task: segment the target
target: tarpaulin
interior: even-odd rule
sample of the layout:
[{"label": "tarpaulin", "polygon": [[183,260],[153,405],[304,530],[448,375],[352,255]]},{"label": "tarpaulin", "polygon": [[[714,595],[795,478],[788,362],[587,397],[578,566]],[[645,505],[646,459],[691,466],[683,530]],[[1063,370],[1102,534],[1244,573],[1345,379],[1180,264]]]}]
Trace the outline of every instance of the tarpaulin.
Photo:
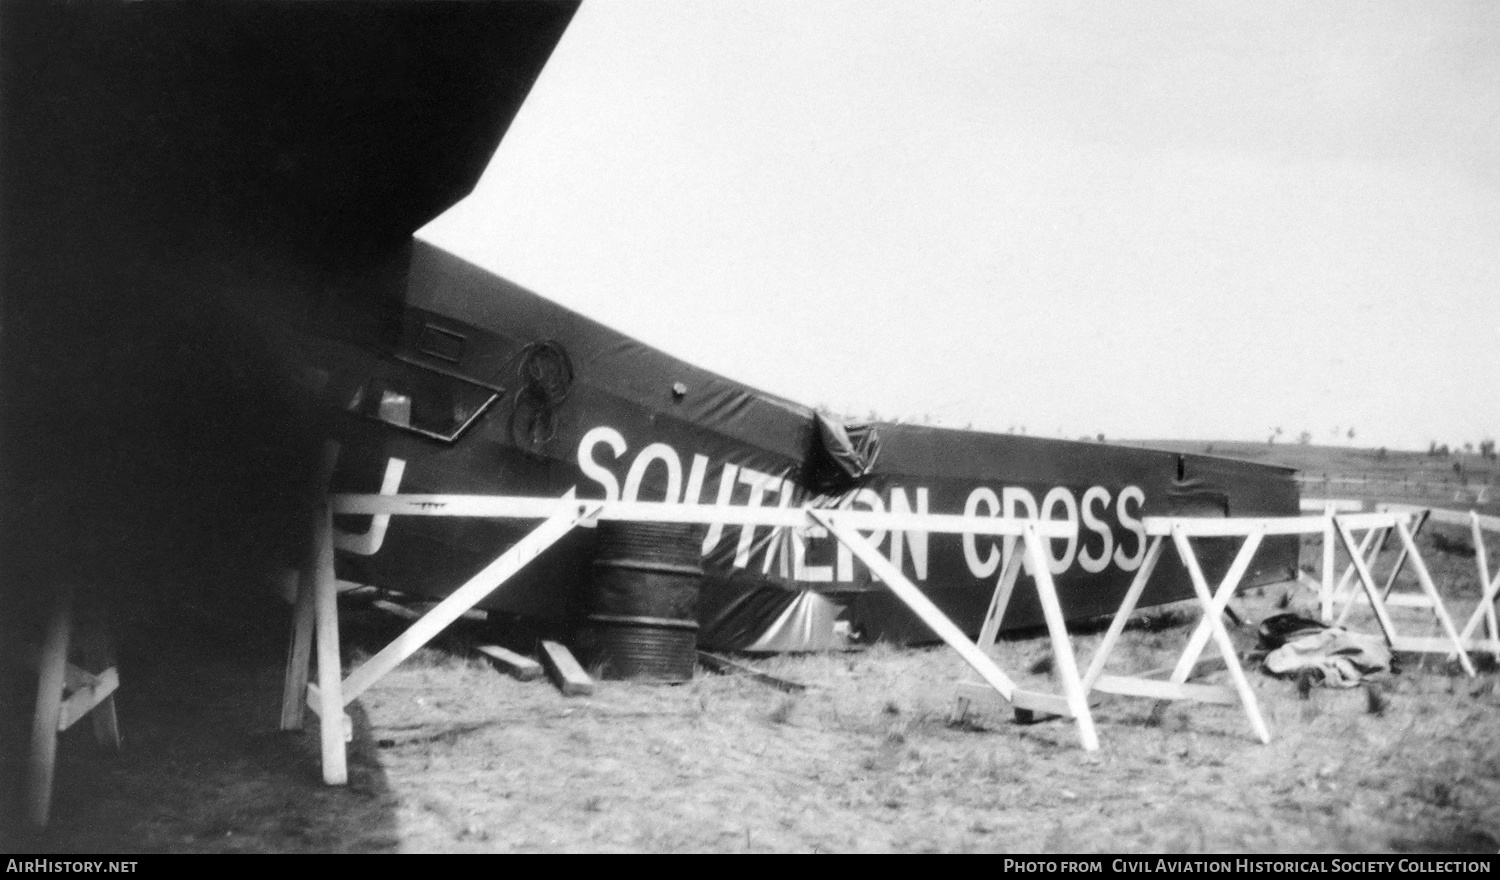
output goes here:
[{"label": "tarpaulin", "polygon": [[[1077,537],[1050,541],[1049,556],[1066,614],[1073,619],[1113,613],[1146,551],[1141,516],[1208,499],[1214,515],[1296,515],[1297,493],[1289,469],[1144,449],[890,423],[844,425],[803,406],[692,366],[418,241],[412,250],[400,358],[407,368],[429,373],[427,381],[404,380],[412,409],[448,415],[428,422],[460,425],[488,398],[481,416],[446,440],[420,439],[401,448],[409,463],[401,492],[452,492],[558,496],[575,489],[580,497],[746,506],[829,506],[875,511],[1030,516],[1075,522]],[[709,526],[702,546],[705,577],[700,607],[701,643],[721,649],[808,650],[829,642],[832,622],[840,618],[866,637],[917,643],[935,638],[849,551],[819,529]],[[480,568],[524,531],[528,524],[397,517],[379,554],[340,561],[351,578],[418,593],[443,594]],[[868,538],[964,630],[976,632],[1013,539],[898,531]],[[586,576],[592,534],[579,529],[486,602],[486,607],[516,614],[567,618],[574,589]],[[1296,541],[1269,540],[1248,578],[1283,578],[1295,571]],[[1148,604],[1187,598],[1189,584],[1169,551],[1144,601]],[[346,402],[368,387],[369,368],[356,358],[331,373],[327,393]],[[1006,628],[1032,626],[1042,619],[1034,597],[1024,587],[1016,593]],[[1208,546],[1202,560],[1211,578],[1227,567],[1233,546]],[[370,461],[360,478],[356,455],[341,472],[342,488],[369,487]]]},{"label": "tarpaulin", "polygon": [[1371,677],[1391,671],[1392,652],[1381,636],[1354,632],[1337,626],[1299,635],[1267,655],[1264,661],[1266,670],[1275,675],[1289,677],[1311,672],[1317,682],[1327,687],[1347,688],[1356,686]]}]

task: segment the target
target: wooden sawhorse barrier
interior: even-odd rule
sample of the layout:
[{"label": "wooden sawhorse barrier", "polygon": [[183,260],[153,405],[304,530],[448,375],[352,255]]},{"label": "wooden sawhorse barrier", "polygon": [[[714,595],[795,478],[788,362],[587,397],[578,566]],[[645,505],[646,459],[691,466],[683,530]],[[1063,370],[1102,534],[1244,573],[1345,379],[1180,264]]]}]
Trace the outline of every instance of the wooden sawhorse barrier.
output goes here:
[{"label": "wooden sawhorse barrier", "polygon": [[[1227,705],[1240,704],[1256,737],[1266,744],[1271,738],[1248,680],[1223,621],[1223,615],[1265,536],[1326,533],[1328,525],[1326,517],[1242,518],[1215,519],[1179,517],[1143,517],[1143,526],[1151,544],[1101,643],[1094,652],[1083,678],[1084,686],[1091,691],[1158,700],[1193,700]],[[1106,665],[1157,566],[1167,539],[1171,540],[1189,576],[1202,616],[1174,666],[1165,669],[1124,675],[1106,673]],[[1239,537],[1244,539],[1217,589],[1210,589],[1192,544],[1193,537]],[[1210,640],[1214,641],[1233,687],[1189,682]]]},{"label": "wooden sawhorse barrier", "polygon": [[[1376,512],[1406,514],[1416,519],[1409,529],[1409,537],[1414,541],[1428,521],[1471,528],[1481,598],[1459,634],[1459,640],[1467,651],[1489,651],[1500,662],[1500,626],[1496,620],[1496,603],[1500,598],[1500,570],[1490,574],[1485,533],[1500,533],[1500,517],[1482,515],[1472,510],[1467,512],[1399,503],[1377,503]],[[1359,591],[1352,583],[1358,569],[1350,560],[1335,584],[1334,578],[1334,539],[1324,540],[1323,576],[1320,581],[1313,581],[1299,570],[1298,578],[1319,592],[1321,618],[1326,624],[1342,623]],[[1426,593],[1400,593],[1393,590],[1397,578],[1412,551],[1404,544],[1380,591],[1387,609],[1395,607],[1433,609],[1432,601]],[[1392,525],[1366,529],[1358,548],[1366,567],[1373,572],[1378,558],[1396,527]],[[1323,511],[1328,515],[1365,509],[1363,503],[1350,500],[1303,498],[1304,511]],[[1345,609],[1335,618],[1335,608],[1342,601]],[[1481,638],[1474,638],[1481,626],[1485,632]],[[1449,648],[1440,645],[1438,650],[1448,650],[1454,656]],[[1361,530],[1351,526],[1351,532]]]},{"label": "wooden sawhorse barrier", "polygon": [[[347,494],[330,496],[314,516],[310,555],[300,574],[282,699],[281,728],[301,727],[306,707],[319,715],[323,776],[328,785],[347,782],[345,744],[351,733],[344,707],[574,528],[605,520],[703,523],[820,532],[834,536],[877,574],[885,585],[1006,700],[1035,701],[993,662],[860,532],[894,530],[989,535],[1021,539],[1025,554],[1041,563],[1043,540],[1072,537],[1076,527],[1066,522],[936,514],[884,513],[825,508],[763,508],[578,499],[570,495],[559,499],[507,496]],[[331,518],[337,514],[541,519],[541,524],[421,617],[392,642],[344,678],[340,662],[334,555],[336,540]],[[1044,562],[1035,581],[1049,631],[1063,694],[1044,701],[1047,708],[1073,717],[1084,749],[1097,750],[1098,741],[1052,579]],[[317,684],[307,681],[315,644]]]},{"label": "wooden sawhorse barrier", "polygon": [[101,746],[115,753],[121,750],[121,740],[113,695],[120,683],[104,621],[95,613],[82,616],[77,649],[84,664],[101,670],[93,673],[69,662],[69,645],[74,629],[74,590],[65,586],[55,595],[47,623],[39,659],[38,681],[25,794],[27,819],[37,828],[45,827],[49,818],[59,735],[85,716],[92,716],[95,737]]},{"label": "wooden sawhorse barrier", "polygon": [[[1062,717],[1076,717],[1076,711],[1071,702],[1055,694],[1015,687],[1009,697],[1005,696],[983,681],[965,680],[956,687],[954,705],[948,721],[954,724],[962,722],[976,705],[991,706],[999,698],[1010,705],[1018,722],[1029,723],[1039,714]],[[1035,578],[1045,581],[1049,586],[1038,590],[1042,597],[1055,594],[1048,560],[1034,541],[1007,556],[976,642],[976,647],[988,655],[992,652],[1024,562]],[[1061,607],[1053,609],[1044,604],[1043,611],[1052,638],[1054,656],[1064,653],[1072,655],[1070,642],[1063,651],[1056,643],[1059,632],[1066,638],[1065,627],[1052,625],[1051,616],[1062,619]],[[1065,692],[1070,680],[1077,673],[1065,673],[1063,677]]]},{"label": "wooden sawhorse barrier", "polygon": [[[1489,567],[1490,557],[1486,541],[1486,534],[1500,534],[1500,517],[1483,515],[1475,511],[1462,512],[1437,508],[1424,508],[1399,504],[1382,504],[1378,506],[1383,511],[1415,514],[1419,516],[1418,526],[1411,531],[1416,534],[1422,523],[1429,520],[1470,529],[1474,546],[1477,575],[1481,596],[1459,635],[1459,640],[1467,651],[1489,651],[1500,662],[1500,627],[1496,618],[1496,602],[1500,600],[1500,567],[1492,574]],[[1475,638],[1481,627],[1484,631],[1483,637]],[[1385,590],[1390,591],[1389,582]]]},{"label": "wooden sawhorse barrier", "polygon": [[[1362,591],[1392,651],[1412,653],[1441,653],[1456,656],[1468,677],[1474,677],[1477,673],[1466,652],[1467,645],[1456,629],[1415,542],[1415,534],[1429,518],[1430,511],[1421,511],[1415,527],[1410,524],[1414,511],[1389,509],[1371,513],[1330,516],[1330,526],[1349,555],[1349,568],[1353,569],[1362,589],[1348,596],[1342,611],[1334,621],[1335,625],[1343,625]],[[1393,606],[1429,608],[1444,633],[1442,637],[1405,636],[1398,631],[1388,609]],[[1383,586],[1377,588],[1372,571],[1373,563],[1392,531],[1401,539],[1401,550]],[[1394,593],[1397,575],[1409,563],[1423,592],[1417,594]],[[1356,545],[1353,532],[1365,530],[1364,539]]]},{"label": "wooden sawhorse barrier", "polygon": [[[1089,663],[1083,682],[1087,690],[1160,700],[1188,700],[1241,705],[1255,735],[1264,743],[1271,737],[1221,617],[1266,536],[1320,534],[1324,537],[1324,585],[1332,585],[1333,543],[1337,538],[1349,553],[1352,571],[1375,613],[1385,639],[1393,650],[1412,652],[1456,651],[1467,673],[1475,674],[1416,549],[1405,514],[1389,512],[1344,514],[1329,512],[1319,517],[1247,518],[1218,518],[1144,517],[1143,526],[1152,543],[1104,638]],[[1131,675],[1106,674],[1105,666],[1155,569],[1165,541],[1170,538],[1188,572],[1202,616],[1175,665],[1169,669]],[[1377,587],[1366,561],[1379,551],[1378,531],[1394,529],[1400,536],[1424,590],[1448,636],[1446,640],[1401,636],[1386,611],[1386,592]],[[1192,545],[1193,537],[1239,537],[1244,540],[1216,591],[1210,589]],[[1189,683],[1209,641],[1214,640],[1233,688]],[[1366,530],[1364,542],[1356,544],[1352,532]]]},{"label": "wooden sawhorse barrier", "polygon": [[1492,577],[1489,570],[1488,553],[1485,538],[1486,531],[1500,536],[1500,517],[1484,516],[1471,510],[1469,514],[1474,543],[1481,595],[1480,600],[1460,634],[1460,639],[1464,641],[1466,647],[1474,643],[1470,641],[1477,630],[1484,625],[1488,637],[1476,645],[1477,649],[1490,651],[1496,661],[1500,663],[1500,625],[1497,621],[1496,603],[1500,600],[1500,564]]},{"label": "wooden sawhorse barrier", "polygon": [[[1354,600],[1361,590],[1353,583],[1359,570],[1351,556],[1336,584],[1331,580],[1332,562],[1336,549],[1335,540],[1325,542],[1324,565],[1326,573],[1320,598],[1320,620],[1333,625],[1342,625]],[[1394,524],[1376,520],[1374,524],[1349,527],[1351,536],[1356,532],[1363,531],[1357,550],[1366,567],[1373,575],[1379,558],[1395,529]],[[1395,581],[1406,564],[1409,551],[1403,544],[1380,592],[1386,607],[1414,605],[1421,607],[1430,607],[1426,596],[1394,593]],[[1417,514],[1415,523],[1407,527],[1408,536],[1414,541],[1427,521],[1428,510]],[[1335,617],[1334,612],[1341,601],[1345,609]]]}]

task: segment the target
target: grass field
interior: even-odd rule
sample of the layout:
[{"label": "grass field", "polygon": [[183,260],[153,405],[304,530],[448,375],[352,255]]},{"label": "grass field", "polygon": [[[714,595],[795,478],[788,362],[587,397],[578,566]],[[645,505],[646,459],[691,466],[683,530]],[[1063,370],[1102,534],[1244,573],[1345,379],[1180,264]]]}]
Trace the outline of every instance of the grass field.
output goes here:
[{"label": "grass field", "polygon": [[[1439,656],[1404,656],[1400,672],[1358,689],[1308,689],[1254,669],[1249,676],[1274,740],[1258,743],[1238,707],[1107,697],[1094,709],[1102,749],[1084,753],[1072,725],[1055,720],[1021,726],[1005,711],[987,711],[950,724],[953,687],[968,670],[948,648],[898,649],[879,644],[851,652],[752,659],[760,669],[808,685],[791,695],[743,676],[708,673],[677,687],[601,681],[593,697],[564,697],[546,681],[518,682],[496,671],[469,649],[483,633],[459,626],[355,701],[349,786],[321,785],[315,730],[282,734],[273,725],[284,645],[285,610],[269,598],[259,611],[231,620],[211,609],[123,645],[121,719],[128,747],[119,757],[96,754],[85,723],[64,735],[52,827],[36,838],[9,829],[14,850],[60,852],[844,852],[1495,852],[1500,842],[1500,673],[1488,658],[1473,679]],[[1142,613],[1115,655],[1120,672],[1174,661],[1197,616],[1175,606]],[[1474,559],[1464,532],[1437,526],[1421,539],[1425,557],[1454,614],[1465,618],[1479,597]],[[1255,622],[1285,610],[1313,611],[1315,594],[1291,582],[1249,590],[1234,606],[1247,624],[1232,631],[1240,654],[1253,653]],[[402,622],[351,602],[344,610],[346,663],[356,661],[399,632]],[[1039,688],[1052,687],[1046,639],[1025,633],[996,646],[1001,667]],[[1102,637],[1097,625],[1075,631],[1076,652],[1086,659]],[[1403,612],[1403,632],[1435,635],[1431,620]],[[1346,473],[1360,473],[1361,454],[1338,449],[1323,461],[1347,461]],[[1302,560],[1315,566],[1320,547],[1309,540]],[[1375,633],[1370,616],[1357,614],[1351,626]]]}]

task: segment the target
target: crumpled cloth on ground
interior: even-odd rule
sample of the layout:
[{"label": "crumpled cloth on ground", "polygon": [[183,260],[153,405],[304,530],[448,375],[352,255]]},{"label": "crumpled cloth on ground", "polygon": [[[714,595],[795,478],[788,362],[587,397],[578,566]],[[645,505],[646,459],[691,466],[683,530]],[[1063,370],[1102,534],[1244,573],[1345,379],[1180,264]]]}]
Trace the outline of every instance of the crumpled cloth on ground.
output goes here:
[{"label": "crumpled cloth on ground", "polygon": [[1321,631],[1328,628],[1328,624],[1293,613],[1282,613],[1266,618],[1258,629],[1259,648],[1267,652],[1279,648],[1289,640],[1307,634]]},{"label": "crumpled cloth on ground", "polygon": [[1329,627],[1318,631],[1298,633],[1265,657],[1265,669],[1276,675],[1298,675],[1304,670],[1313,670],[1321,674],[1321,685],[1332,687],[1347,688],[1356,686],[1369,676],[1390,671],[1392,656],[1383,638],[1349,631],[1340,627]]}]

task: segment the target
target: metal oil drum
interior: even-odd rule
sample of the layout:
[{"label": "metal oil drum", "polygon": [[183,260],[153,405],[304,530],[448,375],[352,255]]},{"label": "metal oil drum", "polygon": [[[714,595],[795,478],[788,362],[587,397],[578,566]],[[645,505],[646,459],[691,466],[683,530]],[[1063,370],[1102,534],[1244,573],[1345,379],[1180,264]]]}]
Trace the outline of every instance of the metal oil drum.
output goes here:
[{"label": "metal oil drum", "polygon": [[582,605],[583,615],[575,645],[586,667],[605,678],[668,682],[690,681],[696,661],[698,600],[703,574],[701,554],[704,527],[698,524],[606,521],[599,524],[594,562]]}]

